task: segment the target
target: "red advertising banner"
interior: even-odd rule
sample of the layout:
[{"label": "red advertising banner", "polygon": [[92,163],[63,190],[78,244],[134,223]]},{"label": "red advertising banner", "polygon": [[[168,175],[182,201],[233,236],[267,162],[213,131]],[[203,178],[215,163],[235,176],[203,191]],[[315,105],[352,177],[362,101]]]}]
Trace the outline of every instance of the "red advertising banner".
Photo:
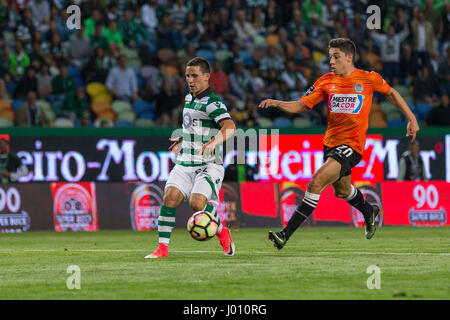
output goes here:
[{"label": "red advertising banner", "polygon": [[432,182],[403,182],[400,184],[397,182],[384,182],[382,185],[383,201],[385,216],[385,224],[394,225],[429,226],[440,226],[449,225],[448,213],[450,209],[450,184],[443,181],[434,181]]},{"label": "red advertising banner", "polygon": [[98,231],[97,214],[97,205],[95,183],[91,182],[87,182],[85,183],[54,183],[50,184],[50,187],[53,199],[53,208],[54,226],[56,231]]},{"label": "red advertising banner", "polygon": [[[391,181],[374,184],[367,184],[355,183],[369,203],[378,205],[381,209],[381,213],[376,222],[379,226],[384,225],[439,226],[450,225],[447,216],[450,209],[450,184],[443,181],[425,182],[398,182]],[[285,226],[294,213],[297,206],[302,200],[306,189],[307,181],[298,183],[289,182],[275,183],[246,182],[241,184],[241,190],[246,190],[242,194],[242,208],[244,213],[264,217],[279,217],[281,225]],[[364,224],[364,219],[361,213],[352,207],[345,201],[334,196],[333,188],[330,186],[321,193],[319,202],[311,218],[307,223],[314,225],[320,222],[334,222],[347,224],[362,228]],[[278,201],[271,202],[274,194],[278,194]],[[269,186],[273,191],[269,192]]]},{"label": "red advertising banner", "polygon": [[[275,182],[294,181],[309,181],[323,163],[323,135],[273,135],[271,136],[263,135],[259,137],[259,181]],[[384,180],[384,171],[383,162],[374,154],[375,148],[383,143],[382,135],[368,135],[364,153],[362,160],[352,171],[352,181],[360,181],[379,182]]]}]

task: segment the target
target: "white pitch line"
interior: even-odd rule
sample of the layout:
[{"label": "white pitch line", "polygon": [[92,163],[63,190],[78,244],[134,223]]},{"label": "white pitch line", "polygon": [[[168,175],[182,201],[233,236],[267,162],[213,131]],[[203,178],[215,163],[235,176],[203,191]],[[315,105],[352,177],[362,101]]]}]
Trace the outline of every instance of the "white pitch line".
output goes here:
[{"label": "white pitch line", "polygon": [[[450,256],[450,253],[442,253],[420,252],[379,252],[357,251],[347,251],[306,251],[299,253],[302,254],[340,254],[371,255],[397,255],[401,256],[428,255],[446,256]],[[67,251],[63,249],[24,249],[20,250],[14,249],[0,249],[0,253],[11,253],[34,252],[107,252],[134,252],[145,253],[147,250],[131,249],[67,249]],[[212,251],[200,250],[186,251],[174,250],[169,252],[178,253],[210,253],[217,254],[222,252],[219,250]],[[266,255],[270,255],[277,254],[277,251],[272,252],[250,251],[237,251],[237,253],[250,254]]]}]

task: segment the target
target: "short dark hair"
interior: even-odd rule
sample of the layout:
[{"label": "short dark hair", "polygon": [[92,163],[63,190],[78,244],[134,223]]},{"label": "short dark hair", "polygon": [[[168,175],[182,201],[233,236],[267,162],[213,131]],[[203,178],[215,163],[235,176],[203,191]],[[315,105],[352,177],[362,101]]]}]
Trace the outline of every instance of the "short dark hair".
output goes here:
[{"label": "short dark hair", "polygon": [[208,60],[205,59],[201,57],[195,57],[186,63],[186,67],[191,66],[199,66],[201,71],[204,73],[211,73],[211,68],[209,63]]},{"label": "short dark hair", "polygon": [[356,53],[356,47],[353,41],[347,38],[336,38],[330,40],[328,46],[330,48],[337,48],[344,52],[346,55],[351,54],[353,55],[352,61],[354,62],[355,57]]}]

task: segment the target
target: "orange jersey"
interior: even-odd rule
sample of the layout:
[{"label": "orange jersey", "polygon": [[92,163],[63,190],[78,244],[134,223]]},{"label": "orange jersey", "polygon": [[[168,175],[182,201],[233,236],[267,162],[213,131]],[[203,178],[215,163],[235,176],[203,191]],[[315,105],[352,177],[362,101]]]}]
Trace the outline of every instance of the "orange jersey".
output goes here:
[{"label": "orange jersey", "polygon": [[335,75],[331,73],[326,74],[321,77],[314,83],[300,100],[310,109],[326,98],[328,105],[328,119],[327,128],[323,142],[327,147],[333,147],[344,144],[351,147],[357,152],[362,155],[364,150],[366,133],[368,126],[368,121],[373,95],[375,91],[385,95],[389,93],[391,88],[383,78],[378,73],[356,69],[353,73],[344,77]]}]

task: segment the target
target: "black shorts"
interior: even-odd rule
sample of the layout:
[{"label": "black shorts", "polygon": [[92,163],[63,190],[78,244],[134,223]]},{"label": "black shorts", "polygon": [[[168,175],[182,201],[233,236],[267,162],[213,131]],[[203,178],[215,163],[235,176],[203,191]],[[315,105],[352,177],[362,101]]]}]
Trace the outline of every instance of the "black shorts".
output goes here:
[{"label": "black shorts", "polygon": [[324,145],[324,162],[331,157],[337,161],[342,165],[339,179],[344,176],[350,175],[352,168],[358,164],[361,160],[362,156],[353,149],[346,145],[342,145],[336,146],[331,148]]}]

